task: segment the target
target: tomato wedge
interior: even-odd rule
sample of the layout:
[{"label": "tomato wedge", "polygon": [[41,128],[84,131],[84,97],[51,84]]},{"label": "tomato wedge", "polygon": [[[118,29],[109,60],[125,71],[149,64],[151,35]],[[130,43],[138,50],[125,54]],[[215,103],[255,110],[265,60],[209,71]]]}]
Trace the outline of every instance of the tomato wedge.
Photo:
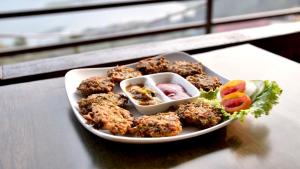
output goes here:
[{"label": "tomato wedge", "polygon": [[245,93],[239,92],[235,92],[227,95],[223,98],[221,104],[225,107],[225,111],[231,113],[242,110],[247,109],[249,108],[252,102],[250,98]]},{"label": "tomato wedge", "polygon": [[220,91],[221,96],[222,98],[227,95],[238,91],[240,92],[244,92],[246,88],[246,82],[242,80],[232,80],[225,84],[226,85],[221,86]]}]

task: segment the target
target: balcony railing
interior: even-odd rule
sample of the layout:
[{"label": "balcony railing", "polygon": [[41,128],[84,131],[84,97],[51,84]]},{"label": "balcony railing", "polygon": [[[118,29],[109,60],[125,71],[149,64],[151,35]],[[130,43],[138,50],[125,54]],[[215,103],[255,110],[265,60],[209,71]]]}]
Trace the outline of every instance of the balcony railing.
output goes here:
[{"label": "balcony railing", "polygon": [[[113,66],[117,63],[122,64],[129,63],[137,59],[153,56],[163,53],[176,51],[183,51],[190,54],[194,54],[244,43],[249,43],[291,59],[300,62],[300,59],[296,56],[300,56],[300,52],[298,46],[300,38],[300,23],[292,23],[288,24],[269,27],[256,28],[213,34],[205,36],[198,36],[190,38],[184,38],[152,43],[148,43],[90,52],[65,56],[56,57],[45,59],[41,59],[18,63],[0,65],[0,86],[5,85],[30,81],[64,76],[67,71],[72,69],[86,67]],[[5,56],[10,56],[27,53],[60,49],[70,47],[75,47],[92,44],[135,37],[141,37],[147,35],[152,35],[190,29],[199,28],[206,29],[205,33],[210,33],[214,26],[260,19],[284,16],[296,14],[300,14],[300,7],[243,15],[238,16],[214,19],[212,16],[213,10],[213,0],[206,0],[206,16],[204,21],[198,21],[181,24],[148,29],[144,31],[134,31],[110,34],[103,36],[99,36],[88,39],[82,39],[65,42],[55,43],[31,47],[23,47],[1,50],[0,57]],[[67,7],[26,11],[20,11],[0,13],[0,19],[20,17],[28,17],[42,15],[47,15],[96,9],[114,8],[127,6],[166,2],[168,1],[152,1],[142,0],[138,1],[125,1],[110,3],[105,3],[91,5]]]},{"label": "balcony railing", "polygon": [[[206,16],[204,21],[195,22],[178,24],[169,26],[165,26],[156,28],[151,28],[146,30],[140,31],[132,31],[99,36],[94,37],[92,38],[75,40],[64,42],[53,43],[46,45],[39,45],[31,47],[17,47],[10,49],[4,49],[0,51],[0,57],[27,53],[44,51],[64,48],[98,43],[108,41],[118,40],[149,35],[153,35],[163,33],[172,32],[189,29],[198,28],[204,28],[206,33],[210,33],[214,26],[247,21],[260,19],[277,17],[291,15],[296,14],[300,14],[300,7],[279,10],[273,11],[262,12],[251,14],[228,17],[223,18],[213,19],[212,15],[213,13],[213,0],[206,0]],[[168,2],[175,0],[129,0],[130,1],[125,1],[104,3],[88,5],[81,5],[75,6],[44,9],[17,11],[8,12],[4,13],[0,13],[0,19],[12,18],[21,17],[28,17],[40,15],[49,15],[53,14],[62,13],[82,11],[100,9],[113,8],[150,4]]]}]

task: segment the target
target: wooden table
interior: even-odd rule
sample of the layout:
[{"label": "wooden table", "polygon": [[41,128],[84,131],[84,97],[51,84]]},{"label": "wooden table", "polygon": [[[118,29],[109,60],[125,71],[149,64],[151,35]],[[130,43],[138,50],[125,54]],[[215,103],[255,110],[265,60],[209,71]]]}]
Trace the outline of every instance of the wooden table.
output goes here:
[{"label": "wooden table", "polygon": [[260,49],[250,45],[243,45],[197,55],[194,56],[211,68],[231,79],[267,79],[276,80],[282,87],[284,91],[279,104],[272,111],[270,116],[266,116],[259,119],[248,118],[243,123],[236,121],[226,127],[211,133],[191,139],[171,143],[148,145],[134,145],[117,143],[104,140],[92,134],[83,128],[74,116],[67,99],[64,87],[64,78],[59,78],[18,84],[0,87],[0,169],[42,169],[48,169],[64,168],[68,169],[83,168],[141,168],[145,169],[174,168],[221,168],[225,169],[240,168],[262,168],[267,169],[300,168],[300,137],[299,133],[300,127],[300,89],[300,65],[296,63]]}]

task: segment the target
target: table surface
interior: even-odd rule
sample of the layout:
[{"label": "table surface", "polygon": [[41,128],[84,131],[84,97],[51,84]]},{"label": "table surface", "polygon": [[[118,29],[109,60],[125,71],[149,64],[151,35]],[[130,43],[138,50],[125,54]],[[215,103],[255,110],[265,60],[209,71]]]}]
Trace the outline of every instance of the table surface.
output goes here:
[{"label": "table surface", "polygon": [[201,167],[218,169],[247,168],[281,169],[286,168],[300,168],[300,137],[298,133],[300,129],[300,98],[300,89],[300,64],[294,62],[250,45],[242,45],[193,56],[200,60],[199,61],[230,79],[265,79],[276,80],[284,90],[279,104],[272,110],[271,115],[256,119],[249,117],[244,122],[236,121],[226,127],[205,135],[190,139],[170,143],[146,145],[136,145],[111,142],[97,137],[82,127],[74,115],[69,104],[64,87],[64,78],[58,78],[12,85],[0,87],[0,168],[7,169],[28,169],[81,168],[142,168],[146,169],[173,168],[197,168]]}]

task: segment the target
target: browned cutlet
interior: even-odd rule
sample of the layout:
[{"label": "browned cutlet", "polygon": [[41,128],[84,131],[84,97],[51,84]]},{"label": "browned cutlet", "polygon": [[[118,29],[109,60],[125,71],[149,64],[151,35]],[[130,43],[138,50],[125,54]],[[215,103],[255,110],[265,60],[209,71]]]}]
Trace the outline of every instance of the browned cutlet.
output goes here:
[{"label": "browned cutlet", "polygon": [[177,108],[176,112],[180,118],[181,121],[186,125],[190,125],[198,127],[202,129],[208,128],[216,125],[221,122],[222,118],[221,110],[207,103],[201,102],[193,102],[191,103],[187,103],[179,105],[178,110]]},{"label": "browned cutlet", "polygon": [[122,81],[123,80],[135,77],[142,76],[142,73],[139,71],[133,68],[128,67],[124,66],[116,66],[116,67],[112,69],[107,72],[107,76],[111,78],[113,82],[117,82],[117,83]]},{"label": "browned cutlet", "polygon": [[111,80],[111,78],[105,77],[93,76],[95,77],[91,77],[82,81],[77,89],[80,91],[83,96],[87,96],[92,94],[101,93],[107,93],[112,91],[114,87],[114,83]]},{"label": "browned cutlet", "polygon": [[93,125],[95,128],[102,129],[100,128],[109,130],[112,134],[117,135],[122,135],[126,134],[128,130],[131,126],[133,122],[133,118],[130,112],[129,111],[118,106],[112,105],[103,105],[93,104],[92,107],[92,111],[87,114],[82,116],[87,120],[87,123]]},{"label": "browned cutlet", "polygon": [[128,100],[128,99],[125,95],[121,94],[117,94],[110,92],[108,93],[93,94],[85,98],[83,98],[78,101],[78,103],[81,115],[82,114],[86,114],[92,110],[92,104],[96,104],[101,105],[106,104],[110,104],[118,106],[123,107],[127,104]]},{"label": "browned cutlet", "polygon": [[222,85],[219,78],[215,76],[210,76],[202,74],[195,74],[197,75],[188,76],[186,79],[190,82],[196,87],[205,91],[213,91]]},{"label": "browned cutlet", "polygon": [[134,127],[130,129],[130,133],[131,133],[136,136],[141,137],[160,137],[173,136],[177,135],[182,131],[182,127],[179,118],[175,112],[168,112],[166,113],[161,113],[154,115],[147,115],[141,116],[135,119],[134,120],[133,125]]},{"label": "browned cutlet", "polygon": [[151,74],[155,73],[164,72],[168,71],[169,62],[166,58],[161,56],[156,56],[158,57],[147,58],[149,59],[144,59],[138,62],[136,68],[144,74]]},{"label": "browned cutlet", "polygon": [[169,67],[169,71],[172,72],[176,73],[184,77],[196,74],[205,74],[203,67],[201,63],[194,63],[183,61],[175,61],[173,65],[172,63]]}]

